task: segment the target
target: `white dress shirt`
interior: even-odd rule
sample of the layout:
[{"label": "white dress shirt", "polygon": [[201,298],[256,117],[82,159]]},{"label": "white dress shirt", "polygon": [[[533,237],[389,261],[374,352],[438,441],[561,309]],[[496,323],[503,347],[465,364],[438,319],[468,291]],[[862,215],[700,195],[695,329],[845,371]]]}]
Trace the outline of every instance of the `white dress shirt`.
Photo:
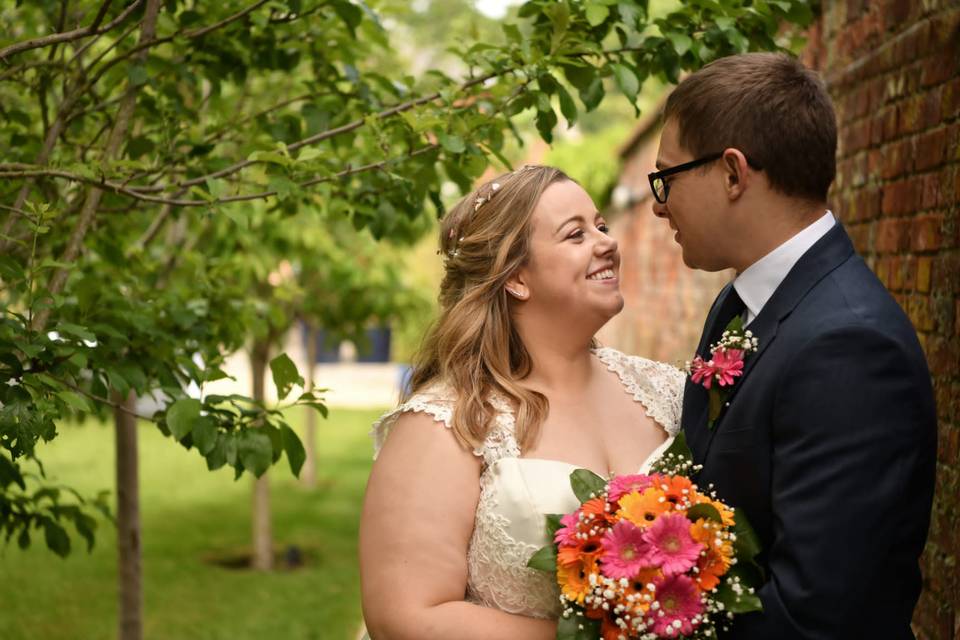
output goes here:
[{"label": "white dress shirt", "polygon": [[837,223],[831,211],[827,210],[824,215],[749,267],[736,277],[732,284],[746,307],[745,325],[752,322],[762,309],[799,259],[822,237]]}]

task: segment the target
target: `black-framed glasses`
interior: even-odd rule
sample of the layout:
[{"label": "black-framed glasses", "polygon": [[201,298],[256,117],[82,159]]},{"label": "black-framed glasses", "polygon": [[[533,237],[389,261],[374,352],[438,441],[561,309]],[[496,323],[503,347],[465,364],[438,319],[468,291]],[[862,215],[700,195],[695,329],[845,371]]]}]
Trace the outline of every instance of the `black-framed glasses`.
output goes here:
[{"label": "black-framed glasses", "polygon": [[[682,164],[659,171],[653,172],[648,174],[649,183],[654,197],[657,202],[662,204],[666,203],[669,193],[669,185],[664,178],[695,168],[716,160],[723,156],[723,152],[717,152]],[[747,163],[754,168],[760,170],[761,168],[747,158]]]}]

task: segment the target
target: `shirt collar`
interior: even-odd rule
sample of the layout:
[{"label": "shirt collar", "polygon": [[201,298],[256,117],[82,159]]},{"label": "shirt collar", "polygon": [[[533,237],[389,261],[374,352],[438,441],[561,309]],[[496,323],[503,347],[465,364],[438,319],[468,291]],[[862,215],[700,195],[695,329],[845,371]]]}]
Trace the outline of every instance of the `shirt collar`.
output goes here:
[{"label": "shirt collar", "polygon": [[743,271],[732,283],[747,308],[749,321],[756,317],[799,259],[823,236],[836,224],[832,211],[827,210],[821,218],[814,222]]}]

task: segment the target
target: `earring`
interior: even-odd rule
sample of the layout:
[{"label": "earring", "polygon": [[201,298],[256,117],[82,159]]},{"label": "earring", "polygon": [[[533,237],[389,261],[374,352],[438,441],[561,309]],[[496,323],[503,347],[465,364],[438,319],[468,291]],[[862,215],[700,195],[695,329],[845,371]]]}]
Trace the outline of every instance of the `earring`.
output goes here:
[{"label": "earring", "polygon": [[505,287],[505,290],[510,294],[516,298],[520,300],[526,299],[525,298],[525,296],[514,290],[508,287]]}]

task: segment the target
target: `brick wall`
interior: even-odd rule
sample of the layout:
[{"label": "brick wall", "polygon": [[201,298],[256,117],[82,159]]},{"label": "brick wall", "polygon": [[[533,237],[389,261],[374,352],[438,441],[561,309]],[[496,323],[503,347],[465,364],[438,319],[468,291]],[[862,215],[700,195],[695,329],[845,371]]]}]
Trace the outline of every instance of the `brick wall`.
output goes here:
[{"label": "brick wall", "polygon": [[859,251],[911,318],[927,355],[937,396],[939,417],[939,456],[937,487],[930,535],[922,562],[925,589],[913,621],[918,637],[939,640],[960,640],[960,459],[960,261],[958,211],[960,188],[960,7],[955,0],[826,1],[820,21],[810,32],[805,62],[820,69],[834,99],[839,125],[838,175],[831,194],[831,206],[847,227]]}]

